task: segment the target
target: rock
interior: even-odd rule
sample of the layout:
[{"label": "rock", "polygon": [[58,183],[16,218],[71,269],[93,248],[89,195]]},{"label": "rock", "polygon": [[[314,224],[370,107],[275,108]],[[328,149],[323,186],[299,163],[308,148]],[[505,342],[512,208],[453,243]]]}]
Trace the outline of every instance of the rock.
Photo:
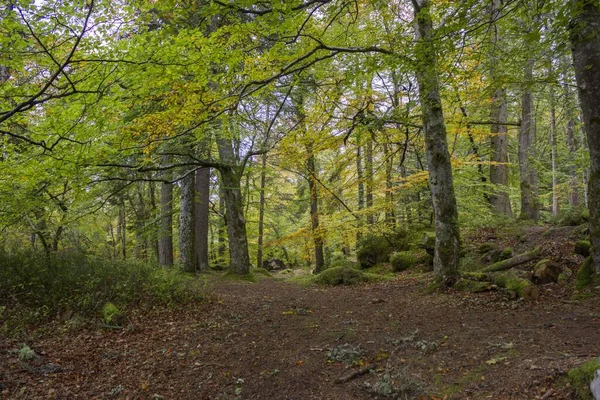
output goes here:
[{"label": "rock", "polygon": [[600,369],[596,370],[594,378],[590,384],[590,389],[595,400],[600,400]]},{"label": "rock", "polygon": [[429,255],[433,257],[434,256],[435,246],[435,234],[426,232],[423,237],[419,247],[425,250]]},{"label": "rock", "polygon": [[562,273],[563,269],[560,265],[548,259],[545,259],[538,262],[535,266],[533,272],[533,281],[538,284],[546,284],[550,283],[557,282],[560,274]]},{"label": "rock", "polygon": [[580,255],[584,257],[588,257],[590,254],[591,244],[589,241],[585,240],[580,240],[575,243],[575,247],[574,249],[575,253]]},{"label": "rock", "polygon": [[262,267],[268,271],[275,271],[288,269],[287,268],[285,264],[281,259],[276,258],[273,258],[269,259],[263,260]]}]

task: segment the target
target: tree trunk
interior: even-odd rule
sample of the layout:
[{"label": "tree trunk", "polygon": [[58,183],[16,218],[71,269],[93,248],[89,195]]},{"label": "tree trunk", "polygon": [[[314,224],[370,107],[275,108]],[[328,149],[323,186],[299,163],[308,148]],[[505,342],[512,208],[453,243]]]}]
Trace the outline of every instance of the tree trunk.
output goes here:
[{"label": "tree trunk", "polygon": [[[159,265],[167,267],[172,266],[174,262],[173,249],[173,184],[169,183],[163,183],[161,186],[161,195],[160,199],[161,211],[161,215],[159,231]],[[163,164],[167,165],[171,162],[168,156],[163,156]],[[166,173],[163,178],[170,180],[172,175]]]},{"label": "tree trunk", "polygon": [[526,62],[524,77],[525,86],[522,99],[522,115],[521,128],[519,136],[519,159],[521,202],[521,210],[520,219],[525,219],[532,220],[536,222],[539,220],[539,210],[537,202],[537,174],[533,162],[535,158],[535,126],[533,96],[530,86],[533,81],[533,58]]},{"label": "tree trunk", "polygon": [[179,232],[180,238],[179,259],[183,270],[192,273],[196,271],[194,259],[195,252],[194,245],[194,173],[190,171],[181,181],[180,221]]},{"label": "tree trunk", "polygon": [[386,223],[391,227],[395,227],[396,222],[395,218],[394,207],[395,209],[394,201],[394,197],[392,181],[393,163],[393,154],[390,154],[390,148],[388,143],[384,141],[383,146],[385,161],[385,166],[386,178],[385,182],[386,186],[386,191],[385,195],[386,201]]},{"label": "tree trunk", "polygon": [[597,271],[600,272],[600,6],[597,1],[583,0],[573,0],[572,4],[576,14],[570,26],[572,49],[574,66],[585,131],[590,153],[590,170],[588,195],[590,217],[589,221],[593,260]]},{"label": "tree trunk", "polygon": [[552,213],[553,217],[557,217],[559,210],[559,205],[558,182],[556,166],[557,151],[556,146],[556,114],[555,97],[553,87],[550,86],[549,100],[550,104],[550,136],[551,152],[552,186]]},{"label": "tree trunk", "polygon": [[[223,167],[219,170],[223,189],[222,193],[225,204],[227,216],[227,228],[229,240],[229,250],[231,271],[236,274],[243,275],[249,273],[249,269],[251,265],[248,249],[246,226],[241,188],[241,174],[240,167],[230,166],[232,167]],[[232,145],[232,141],[219,137],[217,141],[221,162],[233,164],[235,159]]]},{"label": "tree trunk", "polygon": [[373,210],[374,199],[373,194],[373,177],[374,173],[373,168],[373,141],[370,133],[369,132],[365,146],[365,150],[366,188],[366,197],[367,219],[367,223],[369,226],[373,225],[375,220]]},{"label": "tree trunk", "polygon": [[357,147],[356,156],[356,167],[357,171],[358,191],[358,207],[359,213],[358,228],[356,237],[357,243],[360,241],[362,233],[361,231],[363,223],[363,217],[361,212],[364,208],[365,202],[363,167],[362,166],[362,158],[360,140],[358,138],[359,142]]},{"label": "tree trunk", "polygon": [[210,187],[210,168],[202,168],[196,171],[196,182],[194,208],[194,229],[195,251],[196,270],[200,272],[207,272],[209,269],[208,243],[209,235],[209,209]]},{"label": "tree trunk", "polygon": [[499,0],[492,0],[491,19],[493,32],[492,35],[492,49],[490,57],[490,76],[494,86],[492,88],[492,99],[490,107],[491,120],[493,123],[491,126],[491,138],[490,143],[491,151],[490,182],[493,187],[493,192],[490,198],[490,202],[494,211],[498,214],[508,216],[512,215],[510,200],[507,191],[509,174],[508,159],[508,130],[506,125],[508,118],[506,99],[506,90],[503,85],[497,86],[498,76],[497,70],[498,56],[498,48],[502,40],[496,22],[499,18],[501,5]]},{"label": "tree trunk", "polygon": [[119,210],[117,226],[117,236],[121,243],[121,251],[123,260],[126,260],[127,257],[126,244],[127,246],[126,217],[125,201],[121,198],[119,206]]},{"label": "tree trunk", "polygon": [[459,259],[459,237],[457,204],[454,192],[451,162],[447,144],[446,129],[444,121],[442,105],[440,97],[436,54],[434,46],[432,31],[432,22],[428,7],[428,0],[414,0],[415,12],[417,25],[416,74],[419,87],[419,97],[421,105],[423,128],[424,132],[429,173],[429,183],[434,213],[436,238],[434,260],[434,271],[436,278],[448,285],[453,284],[457,275]]},{"label": "tree trunk", "polygon": [[221,217],[218,227],[218,247],[217,251],[218,257],[218,261],[221,263],[225,263],[226,252],[227,248],[227,211],[225,203],[224,185],[222,178],[219,181],[219,213]]},{"label": "tree trunk", "polygon": [[323,235],[319,228],[318,190],[317,173],[315,163],[315,158],[311,148],[307,145],[307,152],[309,156],[307,160],[306,166],[308,173],[308,179],[310,191],[310,206],[311,224],[315,255],[315,272],[320,273],[324,268],[325,264],[323,246]]},{"label": "tree trunk", "polygon": [[262,161],[260,179],[259,207],[258,235],[257,263],[257,267],[262,267],[263,259],[263,251],[264,221],[265,199],[266,175],[266,171],[267,155],[265,152],[262,156]]}]

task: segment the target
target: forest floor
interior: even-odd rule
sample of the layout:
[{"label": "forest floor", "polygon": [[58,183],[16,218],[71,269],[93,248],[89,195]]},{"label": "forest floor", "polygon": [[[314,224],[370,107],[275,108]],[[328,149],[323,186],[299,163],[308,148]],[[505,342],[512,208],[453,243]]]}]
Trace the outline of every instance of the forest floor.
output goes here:
[{"label": "forest floor", "polygon": [[3,399],[369,399],[377,398],[470,399],[555,399],[570,398],[569,390],[558,383],[566,371],[600,354],[600,297],[572,300],[572,289],[554,284],[542,286],[540,300],[532,302],[509,300],[497,292],[470,294],[458,292],[426,294],[429,274],[402,273],[391,281],[350,287],[302,287],[282,280],[265,278],[255,283],[215,280],[209,285],[206,301],[183,309],[147,309],[128,312],[131,323],[126,329],[61,329],[65,324],[58,323],[29,337],[27,343],[38,355],[31,361],[19,361],[15,350],[21,346],[23,339],[0,339],[0,391]]}]

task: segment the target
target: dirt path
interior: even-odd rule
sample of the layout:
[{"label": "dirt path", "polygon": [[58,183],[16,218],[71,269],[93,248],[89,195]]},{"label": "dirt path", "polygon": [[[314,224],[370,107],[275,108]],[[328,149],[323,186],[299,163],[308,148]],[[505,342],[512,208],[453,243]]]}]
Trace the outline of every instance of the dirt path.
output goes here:
[{"label": "dirt path", "polygon": [[[256,284],[221,282],[213,287],[208,301],[194,309],[170,311],[162,310],[131,316],[135,329],[86,331],[59,334],[27,343],[42,357],[26,364],[20,363],[13,351],[20,343],[4,341],[0,346],[0,386],[3,398],[126,399],[358,399],[382,398],[387,394],[401,398],[510,399],[541,398],[563,398],[566,394],[550,386],[558,376],[571,367],[600,354],[600,303],[597,299],[571,302],[545,291],[540,302],[525,304],[500,300],[497,294],[466,295],[459,293],[423,295],[424,284],[415,278],[403,277],[396,281],[359,287],[303,288],[287,283],[265,279]],[[366,373],[340,384],[335,381],[361,369]],[[371,365],[377,368],[369,373],[363,369]]]}]

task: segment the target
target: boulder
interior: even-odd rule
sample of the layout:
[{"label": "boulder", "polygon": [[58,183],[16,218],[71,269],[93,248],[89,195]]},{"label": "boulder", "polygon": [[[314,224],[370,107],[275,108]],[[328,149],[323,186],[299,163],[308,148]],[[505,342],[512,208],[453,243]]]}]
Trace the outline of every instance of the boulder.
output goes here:
[{"label": "boulder", "polygon": [[557,282],[560,275],[563,271],[563,268],[559,264],[547,259],[545,259],[538,262],[535,266],[533,272],[533,281],[538,284],[547,284]]},{"label": "boulder", "polygon": [[271,258],[263,261],[262,266],[262,267],[268,271],[278,271],[287,269],[287,267],[284,262],[280,259],[276,258]]}]

